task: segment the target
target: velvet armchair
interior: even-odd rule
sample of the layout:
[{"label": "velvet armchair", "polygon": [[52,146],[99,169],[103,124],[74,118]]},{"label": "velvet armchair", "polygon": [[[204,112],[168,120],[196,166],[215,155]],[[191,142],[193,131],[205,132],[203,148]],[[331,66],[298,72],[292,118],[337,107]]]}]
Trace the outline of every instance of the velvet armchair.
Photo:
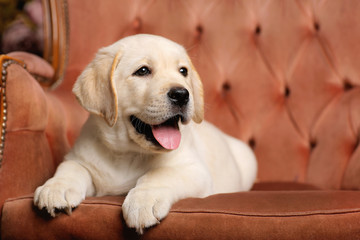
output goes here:
[{"label": "velvet armchair", "polygon": [[[360,2],[348,0],[340,1],[220,1],[216,0],[178,1],[126,1],[44,0],[45,34],[45,49],[44,58],[20,52],[11,53],[1,57],[1,114],[0,173],[1,239],[129,239],[133,238],[152,239],[360,239],[360,233],[360,87],[360,25],[358,19]],[[54,219],[33,207],[32,192],[51,176],[74,141],[88,115],[79,105],[71,93],[72,84],[98,49],[126,36],[137,33],[149,33],[164,36],[185,46],[204,84],[206,109],[205,118],[229,134],[249,144],[257,156],[259,168],[257,181],[251,192],[246,192],[214,195],[203,199],[184,199],[175,204],[166,218],[157,226],[149,229],[141,236],[126,227],[120,212],[124,196],[114,196],[87,198],[70,216],[63,214]]]}]

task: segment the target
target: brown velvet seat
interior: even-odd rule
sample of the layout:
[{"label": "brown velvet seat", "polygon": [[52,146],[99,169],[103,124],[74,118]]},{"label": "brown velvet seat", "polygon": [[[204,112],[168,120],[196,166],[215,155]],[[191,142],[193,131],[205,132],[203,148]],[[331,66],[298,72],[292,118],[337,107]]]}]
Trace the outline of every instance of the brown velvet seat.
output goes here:
[{"label": "brown velvet seat", "polygon": [[76,78],[98,49],[130,34],[149,33],[165,36],[185,46],[199,73],[205,87],[206,118],[228,133],[246,142],[253,148],[258,160],[259,168],[257,183],[251,192],[214,195],[204,199],[183,199],[173,206],[168,217],[157,226],[146,231],[142,238],[149,239],[360,239],[360,149],[360,25],[358,19],[360,2],[350,0],[336,1],[221,1],[217,0],[177,1],[113,0],[105,1],[65,0],[59,1],[44,1],[47,23],[45,60],[26,53],[12,53],[1,58],[1,131],[0,204],[2,210],[0,230],[2,239],[116,239],[139,238],[133,230],[127,228],[121,216],[121,205],[124,198],[119,196],[86,199],[70,216],[62,215],[54,219],[33,207],[31,193],[55,172],[56,167],[70,148],[87,116],[71,94],[71,88]]}]

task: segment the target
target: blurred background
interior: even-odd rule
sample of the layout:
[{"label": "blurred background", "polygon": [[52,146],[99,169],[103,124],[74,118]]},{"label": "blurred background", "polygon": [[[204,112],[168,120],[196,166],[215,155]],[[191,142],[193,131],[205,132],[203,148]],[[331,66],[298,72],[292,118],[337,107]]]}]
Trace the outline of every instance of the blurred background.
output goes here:
[{"label": "blurred background", "polygon": [[14,51],[24,51],[33,53],[42,57],[43,53],[43,18],[41,0],[0,0],[0,55]]}]

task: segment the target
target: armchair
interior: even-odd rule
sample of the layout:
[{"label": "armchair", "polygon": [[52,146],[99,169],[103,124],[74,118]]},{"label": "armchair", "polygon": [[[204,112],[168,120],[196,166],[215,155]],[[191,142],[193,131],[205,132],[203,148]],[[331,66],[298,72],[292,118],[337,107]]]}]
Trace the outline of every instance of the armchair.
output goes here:
[{"label": "armchair", "polygon": [[[360,3],[351,0],[337,1],[200,1],[118,1],[44,0],[46,48],[44,59],[25,53],[13,53],[1,57],[1,130],[0,204],[2,208],[0,230],[2,239],[127,239],[131,238],[154,239],[356,239],[360,237],[360,107],[360,27],[357,14],[360,10]],[[132,230],[127,228],[121,216],[122,196],[88,198],[69,216],[63,214],[54,219],[33,207],[32,191],[52,175],[64,155],[70,148],[87,116],[71,94],[72,84],[98,49],[126,36],[137,33],[150,33],[164,36],[185,46],[204,83],[206,110],[205,117],[226,132],[248,143],[256,154],[259,167],[257,183],[250,192],[219,194],[203,199],[184,199],[175,204],[160,225],[147,230],[143,236],[139,236]]]}]

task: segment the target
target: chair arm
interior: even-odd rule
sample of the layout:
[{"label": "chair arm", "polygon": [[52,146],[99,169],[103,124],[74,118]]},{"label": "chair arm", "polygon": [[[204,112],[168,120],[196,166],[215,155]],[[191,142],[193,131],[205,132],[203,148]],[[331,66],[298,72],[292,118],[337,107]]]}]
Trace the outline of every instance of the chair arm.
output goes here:
[{"label": "chair arm", "polygon": [[54,77],[54,70],[52,66],[47,62],[43,59],[33,54],[28,53],[24,52],[14,52],[7,54],[7,56],[22,62],[25,64],[27,72],[28,71],[34,77],[41,82],[44,82]]},{"label": "chair arm", "polygon": [[[67,129],[69,116],[75,112],[69,105],[67,98],[69,94],[64,94],[60,97],[49,89],[43,88],[35,78],[43,80],[53,77],[54,72],[51,66],[44,60],[34,55],[20,52],[15,52],[6,56],[2,55],[0,59],[1,63],[1,84],[0,99],[1,113],[0,124],[1,128],[0,151],[0,209],[5,199],[31,193],[46,180],[53,175],[57,165],[62,159],[64,155],[69,149],[71,144],[68,138],[69,132]],[[83,117],[78,119],[78,124],[72,124],[78,127],[84,121]]]},{"label": "chair arm", "polygon": [[[168,216],[157,226],[147,230],[141,239],[298,239],[356,239],[360,230],[360,200],[360,191],[252,191],[248,192],[214,195],[203,199],[193,198],[181,200],[172,207]],[[6,200],[3,211],[1,236],[3,240],[10,239],[140,239],[134,231],[127,228],[122,218],[122,203],[125,197],[115,197],[87,198],[70,216],[63,214],[49,221],[51,217],[44,211],[40,211],[34,208],[32,196]]]}]

